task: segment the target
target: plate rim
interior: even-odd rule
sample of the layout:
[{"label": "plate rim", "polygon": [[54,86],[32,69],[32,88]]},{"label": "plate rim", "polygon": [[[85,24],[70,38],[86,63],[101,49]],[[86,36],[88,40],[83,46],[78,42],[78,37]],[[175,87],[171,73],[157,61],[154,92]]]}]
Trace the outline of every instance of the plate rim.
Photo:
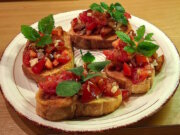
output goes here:
[{"label": "plate rim", "polygon": [[[136,121],[132,122],[130,122],[130,123],[123,126],[122,125],[118,126],[118,125],[110,127],[104,128],[106,129],[94,130],[74,130],[76,131],[70,130],[65,130],[67,129],[53,127],[46,124],[40,123],[37,121],[33,120],[33,119],[26,116],[16,109],[8,99],[5,95],[4,92],[2,85],[2,79],[0,79],[1,81],[1,92],[3,96],[3,97],[8,103],[15,111],[17,113],[21,116],[27,119],[32,122],[36,125],[50,129],[51,129],[62,132],[62,131],[65,132],[95,132],[104,131],[112,129],[114,129],[122,127],[126,127],[130,125],[134,124],[153,115],[155,113],[159,111],[171,98],[175,93],[179,85],[180,81],[180,74],[178,80],[175,85],[175,82],[174,84],[175,88],[171,94],[165,101],[161,106],[156,109],[149,114],[150,115],[145,116],[145,115],[141,118]],[[179,57],[180,60],[180,55],[176,47],[169,37],[160,29],[153,24],[145,20],[135,16],[132,16],[140,20],[142,20],[149,24],[153,26],[157,29],[163,34],[166,36],[166,37],[171,43],[174,47],[174,48],[176,51]],[[2,65],[2,60],[4,59],[4,55],[8,49],[8,48],[13,41],[17,36],[21,34],[22,33],[18,33],[8,44],[3,53],[1,59],[0,65]],[[72,11],[60,13],[55,14],[54,16],[56,16],[60,14],[65,14],[81,11],[83,10],[74,10]],[[36,22],[31,25],[32,26],[33,26],[38,22]],[[180,61],[179,62],[180,64]]]}]

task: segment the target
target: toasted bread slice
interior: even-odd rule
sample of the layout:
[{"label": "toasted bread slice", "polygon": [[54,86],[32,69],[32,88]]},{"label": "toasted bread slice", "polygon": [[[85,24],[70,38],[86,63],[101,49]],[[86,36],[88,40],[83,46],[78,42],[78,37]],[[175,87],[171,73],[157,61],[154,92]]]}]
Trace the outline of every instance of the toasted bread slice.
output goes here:
[{"label": "toasted bread slice", "polygon": [[36,110],[37,114],[43,118],[48,120],[55,121],[65,119],[70,119],[74,117],[74,113],[76,108],[76,96],[67,98],[61,98],[57,97],[53,99],[46,99],[44,98],[44,94],[43,90],[40,89],[37,93],[36,96]]},{"label": "toasted bread slice", "polygon": [[64,32],[63,31],[63,36],[65,44],[65,47],[69,48],[68,49],[69,54],[71,59],[70,61],[63,65],[61,65],[57,67],[50,70],[46,70],[41,73],[42,74],[37,74],[33,73],[33,72],[30,67],[28,67],[23,64],[22,67],[22,68],[24,72],[27,77],[36,81],[37,82],[45,80],[45,77],[51,75],[55,75],[60,73],[65,70],[67,70],[74,67],[74,61],[72,48],[70,40],[70,37],[68,33]]},{"label": "toasted bread slice", "polygon": [[97,99],[94,100],[87,103],[78,103],[76,108],[76,112],[75,115],[78,116],[100,116],[111,113],[112,112],[116,110],[120,105],[122,101],[122,95],[120,94],[119,96],[115,97],[105,97]]},{"label": "toasted bread slice", "polygon": [[90,102],[86,103],[82,103],[78,100],[77,96],[75,96],[67,98],[62,98],[56,97],[48,99],[44,98],[44,94],[43,90],[40,89],[37,93],[36,96],[36,111],[38,115],[45,119],[53,121],[63,120],[67,119],[71,119],[75,117],[90,116],[90,117],[95,116],[101,116],[112,112],[116,110],[120,105],[122,101],[122,95],[120,95],[116,97],[105,97],[98,99],[96,99]]},{"label": "toasted bread slice", "polygon": [[[69,32],[71,39],[72,45],[75,47],[82,49],[105,49],[112,48],[112,42],[117,39],[117,38],[116,34],[115,34],[111,36],[106,38],[102,38],[100,35],[80,35],[74,32],[72,28],[71,28]],[[124,33],[129,33],[132,29],[131,25],[128,22],[128,28],[126,32]]]},{"label": "toasted bread slice", "polygon": [[137,84],[133,84],[131,80],[129,78],[125,77],[122,71],[121,72],[117,71],[110,71],[109,68],[110,65],[108,65],[105,69],[105,71],[108,77],[115,79],[119,84],[120,88],[122,88],[127,89],[131,91],[131,93],[139,94],[141,93],[145,93],[151,88],[155,74],[155,70],[153,70],[153,71],[150,77],[149,77],[143,81]]}]

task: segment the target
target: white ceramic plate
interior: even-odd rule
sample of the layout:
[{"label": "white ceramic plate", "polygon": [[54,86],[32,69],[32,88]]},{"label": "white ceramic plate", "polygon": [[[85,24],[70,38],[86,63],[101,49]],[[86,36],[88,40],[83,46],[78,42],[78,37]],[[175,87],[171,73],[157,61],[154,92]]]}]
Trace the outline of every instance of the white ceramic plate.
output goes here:
[{"label": "white ceramic plate", "polygon": [[[21,66],[22,64],[22,53],[26,40],[22,34],[18,34],[9,45],[5,51],[1,61],[0,69],[0,73],[1,77],[0,79],[2,91],[4,96],[17,112],[24,116],[28,119],[40,125],[47,127],[65,131],[75,132],[96,131],[100,131],[129,125],[151,115],[161,108],[163,104],[167,102],[169,98],[173,95],[179,82],[180,68],[180,62],[178,53],[175,47],[168,37],[161,31],[156,27],[148,22],[136,17],[132,16],[130,22],[135,29],[141,25],[146,25],[146,32],[153,32],[154,36],[153,37],[160,46],[161,48],[160,53],[164,52],[165,60],[161,73],[156,76],[154,82],[153,86],[149,92],[143,95],[135,96],[130,97],[129,101],[125,103],[119,108],[114,112],[108,115],[96,118],[92,118],[84,120],[80,119],[69,120],[58,122],[53,122],[45,120],[38,116],[35,111],[36,104],[35,101],[35,94],[38,89],[36,84],[34,81],[30,80],[23,74]],[[54,16],[56,25],[57,26],[61,25],[63,29],[68,31],[70,28],[70,21],[79,14],[81,10],[58,14]],[[99,52],[93,52],[96,56],[96,60],[99,61],[104,60],[105,56]],[[75,61],[78,66],[81,62],[79,54],[79,50],[75,50]],[[35,28],[37,28],[37,23],[31,25]]]}]

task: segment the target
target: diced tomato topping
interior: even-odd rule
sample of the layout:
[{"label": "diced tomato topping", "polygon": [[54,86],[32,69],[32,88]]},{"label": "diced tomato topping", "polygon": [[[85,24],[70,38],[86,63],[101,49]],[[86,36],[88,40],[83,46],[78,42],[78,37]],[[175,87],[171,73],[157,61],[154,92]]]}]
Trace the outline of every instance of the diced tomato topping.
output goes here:
[{"label": "diced tomato topping", "polygon": [[117,49],[122,48],[124,48],[127,44],[121,40],[120,39],[116,39],[118,40],[115,40],[112,44],[113,47]]},{"label": "diced tomato topping", "polygon": [[75,81],[79,80],[79,77],[72,73],[73,72],[68,71],[64,71],[60,74],[55,76],[50,76],[46,77],[46,80],[42,82],[39,82],[39,85],[42,90],[45,90],[43,91],[49,94],[56,94],[56,86],[61,82],[65,80],[77,80]]},{"label": "diced tomato topping", "polygon": [[130,20],[131,16],[129,13],[125,12],[124,15],[128,20],[129,18]]},{"label": "diced tomato topping", "polygon": [[148,71],[149,73],[149,70],[147,70],[144,68],[134,68],[132,71],[132,81],[135,85],[136,84],[145,80],[149,75]]},{"label": "diced tomato topping", "polygon": [[63,30],[59,28],[54,29],[52,31],[52,35],[57,35],[55,36],[61,37],[63,33]]},{"label": "diced tomato topping", "polygon": [[121,90],[122,94],[122,96],[123,100],[127,99],[127,97],[128,99],[131,94],[132,93],[128,90],[125,89]]},{"label": "diced tomato topping", "polygon": [[31,50],[29,50],[30,56],[32,58],[33,58],[37,57],[37,53],[35,51]]},{"label": "diced tomato topping", "polygon": [[30,55],[29,51],[25,51],[23,54],[23,63],[24,65],[29,67],[30,65]]},{"label": "diced tomato topping", "polygon": [[90,81],[88,81],[86,82],[82,85],[82,98],[81,99],[83,103],[86,103],[92,100],[97,98],[99,95],[100,97],[101,91],[95,84]]},{"label": "diced tomato topping", "polygon": [[106,59],[111,60],[113,60],[114,57],[113,52],[112,50],[104,50],[103,53],[106,57]]},{"label": "diced tomato topping", "polygon": [[143,55],[138,54],[137,53],[135,57],[136,59],[136,63],[140,66],[144,65],[148,63],[148,58]]},{"label": "diced tomato topping", "polygon": [[96,27],[96,23],[94,22],[90,22],[92,23],[87,23],[86,26],[87,31],[88,30],[92,30]]},{"label": "diced tomato topping", "polygon": [[126,63],[124,63],[123,66],[123,72],[125,76],[131,76],[131,67]]},{"label": "diced tomato topping", "polygon": [[71,22],[72,27],[73,27],[78,23],[78,19],[76,18],[74,18]]},{"label": "diced tomato topping", "polygon": [[60,56],[58,59],[58,62],[61,64],[65,64],[66,63],[70,60],[69,56],[62,56],[64,55]]},{"label": "diced tomato topping", "polygon": [[55,51],[55,47],[54,44],[50,44],[52,45],[48,45],[45,50],[46,52],[46,53],[50,54],[54,49]]},{"label": "diced tomato topping", "polygon": [[32,67],[32,71],[36,74],[40,74],[42,71],[45,65],[45,59],[40,59],[42,60],[38,60],[40,61]]}]

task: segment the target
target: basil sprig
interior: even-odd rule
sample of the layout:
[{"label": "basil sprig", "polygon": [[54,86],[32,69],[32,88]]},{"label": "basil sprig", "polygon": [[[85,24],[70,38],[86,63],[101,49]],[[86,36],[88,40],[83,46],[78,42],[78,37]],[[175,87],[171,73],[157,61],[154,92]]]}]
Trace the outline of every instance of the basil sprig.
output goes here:
[{"label": "basil sprig", "polygon": [[137,41],[137,46],[136,46],[134,41],[132,40],[131,39],[128,35],[120,31],[116,31],[117,36],[124,42],[127,43],[127,46],[123,47],[125,48],[123,49],[129,53],[134,53],[136,52],[148,57],[151,57],[156,51],[159,47],[158,45],[152,42],[153,41],[152,39],[153,33],[149,33],[144,37],[146,38],[143,38],[145,33],[145,26],[143,25],[141,26],[137,29],[137,36],[135,38],[136,43]]},{"label": "basil sprig", "polygon": [[81,48],[80,51],[82,60],[86,63],[92,63],[95,59],[95,58],[89,51],[85,54],[83,55]]},{"label": "basil sprig", "polygon": [[54,27],[54,20],[53,15],[49,15],[49,16],[43,18],[39,21],[38,25],[38,29],[42,34],[43,32],[44,36],[40,36],[40,35],[37,30],[36,30],[31,27],[26,25],[22,25],[21,27],[21,31],[22,33],[25,37],[26,38],[31,41],[36,42],[37,42],[36,46],[39,47],[43,47],[47,45],[52,43],[52,40],[51,33]]},{"label": "basil sprig", "polygon": [[72,81],[73,80],[64,81],[58,84],[58,86],[56,88],[56,93],[58,96],[65,97],[69,97],[74,95],[78,93],[81,88],[81,83],[82,83],[92,78],[97,76],[101,76],[101,73],[98,73],[103,69],[104,69],[107,64],[109,64],[110,61],[104,61],[102,62],[95,62],[88,65],[89,70],[91,71],[95,71],[94,73],[90,72],[85,76],[83,75],[84,69],[82,66],[70,69],[69,71],[73,72],[76,75],[80,77],[80,82]]},{"label": "basil sprig", "polygon": [[108,12],[114,20],[125,25],[129,24],[128,23],[128,20],[127,19],[124,15],[125,11],[124,7],[119,3],[117,3],[113,4],[113,2],[109,7],[106,3],[102,2],[100,4],[94,3],[90,5],[90,9],[93,10],[103,13],[106,12]]}]

